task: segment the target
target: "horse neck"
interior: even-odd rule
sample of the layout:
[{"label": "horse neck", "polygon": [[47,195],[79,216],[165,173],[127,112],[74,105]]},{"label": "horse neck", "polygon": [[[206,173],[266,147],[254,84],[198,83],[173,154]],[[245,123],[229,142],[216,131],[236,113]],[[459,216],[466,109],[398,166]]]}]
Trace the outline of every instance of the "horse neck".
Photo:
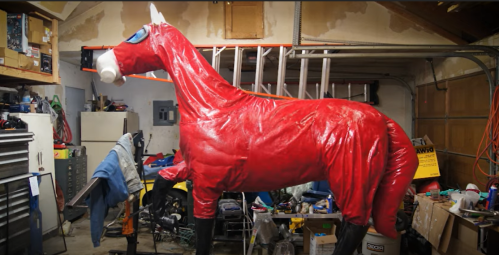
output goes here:
[{"label": "horse neck", "polygon": [[223,109],[232,108],[241,103],[250,96],[231,85],[220,76],[189,41],[175,28],[171,27],[167,31],[163,31],[162,36],[163,42],[157,44],[160,48],[159,53],[165,69],[170,75],[174,83],[179,108],[183,121],[193,121],[197,119],[212,118],[224,113]]}]

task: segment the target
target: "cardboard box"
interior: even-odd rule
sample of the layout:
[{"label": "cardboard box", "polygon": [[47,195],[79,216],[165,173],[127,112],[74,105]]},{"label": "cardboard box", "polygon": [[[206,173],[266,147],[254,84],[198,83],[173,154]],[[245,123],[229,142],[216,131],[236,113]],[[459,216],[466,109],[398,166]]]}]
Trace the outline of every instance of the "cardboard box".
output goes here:
[{"label": "cardboard box", "polygon": [[452,214],[447,210],[451,207],[450,202],[442,203],[436,202],[427,197],[423,193],[416,196],[419,204],[414,214],[412,226],[419,233],[432,244],[433,250],[432,254],[449,255],[480,254],[471,251],[477,251],[478,245],[478,227],[467,220],[457,215]]},{"label": "cardboard box", "polygon": [[1,10],[0,11],[0,47],[7,47],[7,13]]},{"label": "cardboard box", "polygon": [[52,73],[52,57],[53,56],[42,53],[41,52],[40,65],[40,71],[46,73]]},{"label": "cardboard box", "polygon": [[26,53],[28,48],[28,15],[21,13],[8,13],[7,16],[7,46],[11,49],[22,53]]},{"label": "cardboard box", "polygon": [[[334,234],[323,236],[315,236],[315,233],[312,233],[310,237],[310,255],[328,255],[333,254],[337,240],[336,236]],[[333,228],[333,233],[334,231],[334,226]]]},{"label": "cardboard box", "polygon": [[40,55],[40,49],[39,47],[34,45],[30,45],[28,48],[28,51],[26,55],[28,57],[37,58],[38,60],[41,56]]},{"label": "cardboard box", "polygon": [[18,57],[19,53],[6,47],[0,47],[0,55],[1,57],[5,57],[14,59],[18,59]]},{"label": "cardboard box", "polygon": [[7,66],[14,67],[18,68],[18,57],[19,53],[17,53],[17,52],[7,48],[8,47],[0,47],[0,64]]},{"label": "cardboard box", "polygon": [[306,254],[310,253],[310,246],[311,236],[311,232],[320,233],[324,233],[327,235],[334,235],[335,233],[336,227],[335,223],[337,222],[333,219],[307,219],[302,229],[303,229],[303,243],[304,253]]},{"label": "cardboard box", "polygon": [[[424,194],[418,194],[416,198],[419,204],[414,213],[412,225],[412,228],[418,232],[435,247],[439,248],[440,243],[439,236],[443,232],[448,220],[451,214],[443,208],[443,204],[432,200]],[[444,206],[450,208],[450,203]]]},{"label": "cardboard box", "polygon": [[69,150],[67,149],[54,149],[54,159],[65,159],[69,158]]},{"label": "cardboard box", "polygon": [[19,112],[28,113],[30,112],[30,106],[27,104],[14,104],[9,106],[9,112],[15,113]]},{"label": "cardboard box", "polygon": [[16,67],[17,69],[18,65],[18,60],[14,59],[12,59],[4,57],[0,57],[0,65],[1,65],[12,67]]},{"label": "cardboard box", "polygon": [[44,36],[42,32],[36,31],[29,31],[28,34],[28,41],[29,43],[40,44],[44,44],[47,42],[44,42]]},{"label": "cardboard box", "polygon": [[48,55],[52,55],[52,46],[49,44],[43,44],[39,45],[40,47],[40,52]]},{"label": "cardboard box", "polygon": [[40,61],[41,60],[30,57],[27,57],[27,56],[23,54],[19,54],[19,59],[18,64],[19,62],[19,68],[32,71],[39,72],[40,72]]},{"label": "cardboard box", "polygon": [[43,20],[29,16],[28,19],[28,30],[30,31],[34,31],[38,32],[42,34],[45,34],[43,23]]}]

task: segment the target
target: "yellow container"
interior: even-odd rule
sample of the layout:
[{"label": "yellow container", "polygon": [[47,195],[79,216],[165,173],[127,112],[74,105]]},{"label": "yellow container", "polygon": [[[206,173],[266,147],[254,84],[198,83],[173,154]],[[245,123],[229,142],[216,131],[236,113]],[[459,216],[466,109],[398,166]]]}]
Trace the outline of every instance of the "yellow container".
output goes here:
[{"label": "yellow container", "polygon": [[54,159],[68,159],[69,157],[69,150],[67,149],[54,149]]}]

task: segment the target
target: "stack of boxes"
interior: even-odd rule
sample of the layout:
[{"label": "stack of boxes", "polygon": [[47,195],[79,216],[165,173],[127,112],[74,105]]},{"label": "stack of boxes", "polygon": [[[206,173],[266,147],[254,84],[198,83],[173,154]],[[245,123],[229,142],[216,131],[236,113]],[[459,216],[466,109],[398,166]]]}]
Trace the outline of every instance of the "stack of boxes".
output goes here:
[{"label": "stack of boxes", "polygon": [[51,31],[48,26],[45,26],[43,20],[20,13],[6,13],[0,9],[0,65],[18,68],[37,72],[52,73],[52,60]]}]

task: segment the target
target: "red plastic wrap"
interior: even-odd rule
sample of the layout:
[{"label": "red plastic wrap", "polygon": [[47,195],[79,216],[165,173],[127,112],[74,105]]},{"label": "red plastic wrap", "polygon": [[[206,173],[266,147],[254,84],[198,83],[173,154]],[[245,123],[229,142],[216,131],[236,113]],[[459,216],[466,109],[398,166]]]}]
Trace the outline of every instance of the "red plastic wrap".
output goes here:
[{"label": "red plastic wrap", "polygon": [[231,85],[218,74],[191,43],[174,27],[165,23],[148,25],[149,36],[139,43],[133,44],[124,42],[113,49],[119,69],[119,76],[163,69],[169,73],[174,82],[181,117],[180,124],[180,148],[185,161],[176,166],[160,171],[161,176],[174,181],[193,180],[193,194],[195,201],[195,218],[214,218],[217,199],[222,191],[267,191],[319,180],[328,179],[336,200],[345,220],[358,225],[366,225],[374,207],[375,226],[378,232],[395,238],[395,214],[413,177],[418,164],[416,154],[408,138],[400,127],[371,106],[361,103],[338,99],[304,100],[285,101],[260,98],[249,95]]},{"label": "red plastic wrap", "polygon": [[180,150],[177,150],[174,156],[173,163],[175,165],[176,165],[183,161],[184,160],[183,158]]}]

